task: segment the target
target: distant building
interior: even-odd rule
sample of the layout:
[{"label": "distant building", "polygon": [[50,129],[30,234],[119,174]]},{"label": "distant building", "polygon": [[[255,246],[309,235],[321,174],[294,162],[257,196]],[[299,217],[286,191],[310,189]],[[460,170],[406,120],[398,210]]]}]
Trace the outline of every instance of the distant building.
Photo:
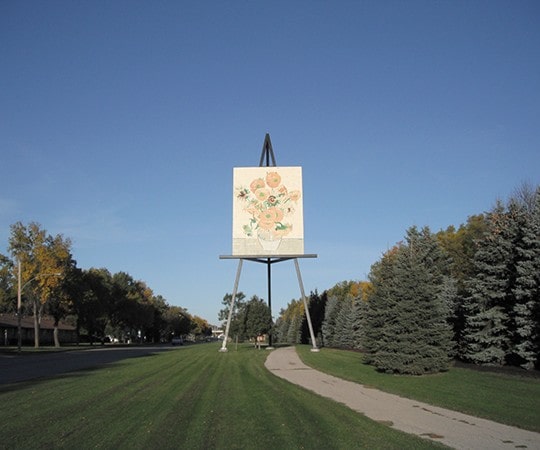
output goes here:
[{"label": "distant building", "polygon": [[224,332],[223,333],[223,329],[214,325],[212,327],[212,337],[217,338],[219,338],[219,336],[222,336]]},{"label": "distant building", "polygon": [[[16,314],[0,314],[0,345],[5,346],[12,345],[17,345],[18,341],[18,323]],[[54,319],[48,315],[41,318],[40,327],[40,345],[49,345],[54,343],[54,339],[53,335],[54,329]],[[28,345],[33,345],[34,341],[34,318],[31,316],[23,316],[21,319],[21,335],[22,343]],[[60,344],[77,343],[77,334],[75,326],[60,322],[58,326],[59,338]]]}]

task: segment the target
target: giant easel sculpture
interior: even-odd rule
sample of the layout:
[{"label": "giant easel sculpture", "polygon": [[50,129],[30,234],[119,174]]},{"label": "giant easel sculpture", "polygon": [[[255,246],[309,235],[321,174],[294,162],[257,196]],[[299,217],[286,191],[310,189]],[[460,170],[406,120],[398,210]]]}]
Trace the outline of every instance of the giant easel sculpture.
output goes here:
[{"label": "giant easel sculpture", "polygon": [[[223,342],[220,351],[226,353],[232,315],[238,291],[238,287],[244,260],[267,264],[268,305],[271,313],[271,270],[272,264],[285,261],[294,260],[295,267],[301,294],[303,301],[310,335],[312,343],[312,351],[319,351],[317,346],[309,311],[308,304],[300,271],[298,260],[300,258],[316,258],[317,254],[309,254],[259,255],[252,256],[248,255],[236,256],[238,255],[221,255],[220,259],[239,259],[229,310]],[[266,134],[260,160],[259,167],[276,167],[276,162],[269,134]],[[269,348],[272,348],[272,336],[270,333],[269,338]]]}]

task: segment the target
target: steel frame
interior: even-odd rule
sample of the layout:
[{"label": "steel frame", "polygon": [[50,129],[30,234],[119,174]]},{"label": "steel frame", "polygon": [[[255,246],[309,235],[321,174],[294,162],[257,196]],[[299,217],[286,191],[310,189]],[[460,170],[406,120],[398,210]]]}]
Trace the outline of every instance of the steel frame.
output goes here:
[{"label": "steel frame", "polygon": [[[267,266],[267,273],[268,305],[271,313],[271,268],[272,264],[290,260],[294,260],[299,286],[305,309],[308,326],[312,343],[312,351],[319,351],[317,346],[304,288],[298,261],[299,258],[316,258],[317,254],[304,254],[300,255],[262,255],[246,256],[220,255],[219,259],[239,259],[237,270],[229,311],[224,338],[220,352],[227,352],[227,344],[234,305],[238,291],[238,287],[243,264],[243,260],[266,264]],[[267,167],[276,166],[276,162],[269,134],[266,132],[260,159],[259,167]],[[269,348],[272,348],[272,335],[269,334]]]}]

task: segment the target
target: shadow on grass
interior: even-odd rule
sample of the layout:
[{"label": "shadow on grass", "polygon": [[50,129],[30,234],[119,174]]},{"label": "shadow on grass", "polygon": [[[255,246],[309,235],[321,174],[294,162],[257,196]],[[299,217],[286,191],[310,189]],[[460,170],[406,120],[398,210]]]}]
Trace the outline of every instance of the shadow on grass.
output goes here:
[{"label": "shadow on grass", "polygon": [[[15,382],[10,384],[0,385],[0,394],[3,393],[14,392],[32,387],[36,388],[52,380],[71,379],[82,378],[87,376],[94,372],[96,372],[105,368],[113,368],[120,365],[120,362],[115,362],[111,363],[107,363],[93,367],[84,368],[71,372],[61,374],[30,379],[25,381]],[[149,355],[143,356],[142,355],[134,358],[144,358],[156,355]]]},{"label": "shadow on grass", "polygon": [[106,367],[113,367],[124,360],[152,356],[165,351],[179,350],[179,348],[160,346],[162,347],[134,347],[130,348],[120,347],[115,348],[101,347],[75,351],[40,353],[34,353],[23,357],[19,356],[0,359],[0,392],[7,392],[26,388],[55,378],[81,376]]}]

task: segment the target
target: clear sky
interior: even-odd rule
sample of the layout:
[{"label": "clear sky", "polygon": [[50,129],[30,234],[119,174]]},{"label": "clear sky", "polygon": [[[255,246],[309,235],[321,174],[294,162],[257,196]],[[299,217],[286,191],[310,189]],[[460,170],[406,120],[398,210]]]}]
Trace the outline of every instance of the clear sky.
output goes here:
[{"label": "clear sky", "polygon": [[[145,282],[168,301],[216,324],[223,294],[232,291],[238,261],[217,258],[232,251],[232,167],[257,166],[266,132],[270,134],[278,166],[303,166],[305,252],[319,254],[317,259],[299,260],[306,292],[328,289],[341,280],[365,280],[371,265],[413,225],[430,227],[434,231],[465,222],[468,216],[489,210],[497,198],[505,199],[524,182],[540,184],[540,2],[534,1],[161,1],[0,1],[0,253],[6,253],[11,223],[37,221],[51,234],[60,233],[73,240],[73,254],[80,268],[104,267],[113,272],[124,271]],[[274,316],[300,293],[292,261],[272,265],[272,303]],[[239,288],[247,294],[267,298],[266,265],[245,262]]]}]

